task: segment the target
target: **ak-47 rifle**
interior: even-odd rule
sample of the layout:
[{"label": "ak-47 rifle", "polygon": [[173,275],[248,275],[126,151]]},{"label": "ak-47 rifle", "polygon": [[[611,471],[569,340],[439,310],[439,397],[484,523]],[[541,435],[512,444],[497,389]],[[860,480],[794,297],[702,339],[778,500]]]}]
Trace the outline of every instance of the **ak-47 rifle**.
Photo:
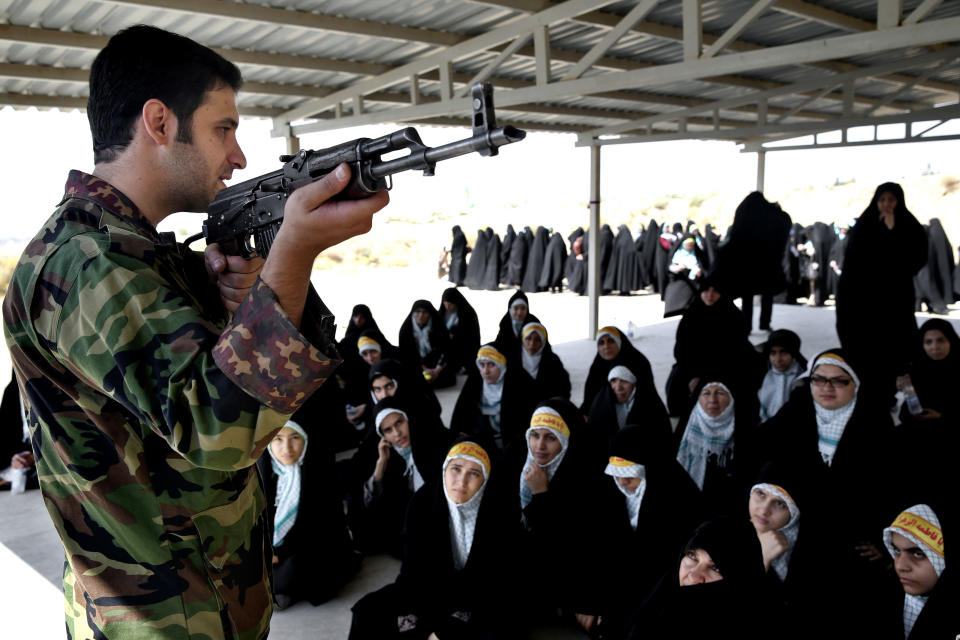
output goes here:
[{"label": "ak-47 rifle", "polygon": [[[496,128],[491,84],[475,84],[472,89],[473,133],[472,137],[434,148],[424,146],[415,127],[408,127],[376,139],[362,138],[321,150],[301,150],[297,154],[281,156],[282,168],[229,187],[219,192],[210,207],[202,232],[187,239],[186,245],[204,236],[208,244],[218,243],[224,254],[266,258],[283,220],[285,203],[293,191],[323,177],[344,162],[350,165],[352,173],[351,182],[335,199],[361,199],[393,186],[389,176],[407,170],[422,170],[426,176],[432,176],[437,162],[477,151],[484,156],[498,155],[498,147],[522,140],[527,133],[511,126]],[[409,154],[399,158],[383,161],[382,155],[404,149],[409,150]]]}]

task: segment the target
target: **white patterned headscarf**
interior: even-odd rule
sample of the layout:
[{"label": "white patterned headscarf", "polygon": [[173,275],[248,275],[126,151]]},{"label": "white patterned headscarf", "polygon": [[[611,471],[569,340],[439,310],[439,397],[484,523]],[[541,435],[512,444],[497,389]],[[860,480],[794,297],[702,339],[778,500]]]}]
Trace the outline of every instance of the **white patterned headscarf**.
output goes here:
[{"label": "white patterned headscarf", "polygon": [[699,400],[694,404],[682,440],[678,449],[677,459],[702,491],[704,483],[708,458],[712,455],[716,455],[718,466],[722,468],[733,459],[734,447],[735,415],[734,411],[735,401],[727,386],[718,382],[712,382],[704,385],[704,390],[713,387],[720,387],[730,395],[730,405],[717,417],[710,417],[702,407]]},{"label": "white patterned headscarf", "polygon": [[[483,494],[486,488],[490,470],[490,458],[486,450],[474,442],[464,441],[453,446],[448,453],[443,464],[443,489],[449,510],[451,545],[455,570],[459,571],[465,566],[471,550],[475,532],[477,518]],[[483,470],[484,482],[475,494],[466,502],[458,504],[451,498],[446,486],[445,473],[448,466],[454,459],[464,459],[478,464]]]},{"label": "white patterned headscarf", "polygon": [[[605,474],[612,476],[618,490],[625,496],[627,509],[630,525],[633,531],[637,531],[639,513],[647,486],[645,466],[616,456],[611,456],[605,470]],[[617,481],[621,477],[642,479],[640,485],[633,491],[628,490]]]},{"label": "white patterned headscarf", "polygon": [[788,400],[791,385],[803,372],[801,364],[795,359],[786,370],[781,372],[770,366],[763,380],[758,396],[760,407],[760,421],[766,421],[773,417]]},{"label": "white patterned headscarf", "polygon": [[521,341],[525,340],[530,333],[535,333],[539,335],[541,340],[541,348],[534,354],[530,354],[521,346],[522,366],[532,378],[536,379],[538,374],[543,352],[547,344],[547,331],[541,323],[531,322],[524,325],[521,334]]},{"label": "white patterned headscarf", "polygon": [[[890,526],[884,529],[883,534],[884,544],[891,556],[895,558],[892,537],[894,533],[904,536],[919,548],[933,567],[939,579],[945,568],[945,563],[942,528],[939,520],[932,508],[925,504],[918,504],[901,513]],[[915,623],[927,602],[929,595],[914,595],[905,593],[903,614],[904,638],[908,638]]]},{"label": "white patterned headscarf", "polygon": [[[391,447],[402,457],[406,465],[404,476],[412,478],[413,491],[417,491],[425,482],[422,476],[416,466],[412,450],[412,444],[405,447],[401,447],[391,443]],[[389,407],[381,410],[375,417],[375,428],[378,435],[382,438],[384,438],[381,428],[382,423],[386,417],[392,414],[400,414],[409,425],[409,419],[407,414],[403,410],[393,407]]]},{"label": "white patterned headscarf", "polygon": [[766,483],[758,483],[751,488],[751,494],[758,489],[784,502],[788,509],[790,517],[787,523],[777,530],[785,537],[787,544],[787,549],[770,564],[776,572],[781,581],[785,580],[788,572],[789,562],[798,536],[800,512],[791,495],[783,488],[777,485]]},{"label": "white patterned headscarf", "polygon": [[852,379],[855,386],[853,399],[846,405],[837,409],[827,409],[821,406],[814,400],[818,432],[818,447],[824,461],[828,466],[832,465],[833,458],[838,444],[856,405],[860,381],[853,369],[840,355],[829,352],[820,356],[811,363],[810,370],[811,379],[819,365],[828,364],[836,366],[844,370]]},{"label": "white patterned headscarf", "polygon": [[[531,501],[533,494],[526,480],[526,474],[533,464],[546,470],[548,481],[552,480],[567,451],[569,443],[570,431],[568,426],[560,414],[554,409],[548,406],[537,408],[531,418],[530,425],[525,434],[525,438],[528,450],[527,457],[520,475],[520,496],[521,508],[525,508]],[[549,430],[557,437],[561,444],[561,450],[552,460],[545,464],[537,463],[530,449],[530,434],[535,430]]]},{"label": "white patterned headscarf", "polygon": [[272,443],[268,448],[273,472],[278,476],[275,504],[273,543],[273,547],[279,547],[294,524],[297,516],[300,498],[301,482],[301,470],[307,449],[308,437],[304,429],[298,424],[291,420],[283,426],[296,432],[304,441],[304,448],[299,458],[294,464],[288,465],[284,464],[277,458],[272,449]]},{"label": "white patterned headscarf", "polygon": [[428,319],[427,323],[422,327],[417,323],[411,312],[410,321],[413,329],[413,333],[417,343],[420,357],[423,358],[430,354],[433,349],[430,340],[430,332],[432,328],[432,317]]}]

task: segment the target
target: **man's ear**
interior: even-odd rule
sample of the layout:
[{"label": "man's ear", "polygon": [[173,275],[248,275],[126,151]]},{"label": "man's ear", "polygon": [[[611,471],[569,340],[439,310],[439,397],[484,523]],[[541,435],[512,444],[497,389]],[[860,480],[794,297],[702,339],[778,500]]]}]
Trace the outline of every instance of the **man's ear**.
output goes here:
[{"label": "man's ear", "polygon": [[150,99],[144,105],[142,109],[140,123],[146,134],[155,144],[164,146],[173,142],[176,136],[177,120],[171,109],[161,101],[157,99]]}]

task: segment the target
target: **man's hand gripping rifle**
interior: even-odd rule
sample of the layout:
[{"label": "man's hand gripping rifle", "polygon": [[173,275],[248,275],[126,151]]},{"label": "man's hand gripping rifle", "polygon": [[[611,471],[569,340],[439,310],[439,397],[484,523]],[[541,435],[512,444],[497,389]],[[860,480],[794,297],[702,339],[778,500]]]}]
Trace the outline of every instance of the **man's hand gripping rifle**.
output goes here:
[{"label": "man's hand gripping rifle", "polygon": [[[432,176],[437,162],[477,151],[484,156],[498,155],[498,147],[522,140],[527,133],[511,126],[496,128],[491,84],[476,84],[472,89],[473,121],[473,137],[434,148],[424,146],[416,129],[409,127],[376,139],[362,138],[321,150],[302,150],[295,155],[281,156],[283,168],[229,187],[219,192],[211,204],[202,232],[188,239],[187,244],[204,236],[208,244],[217,243],[225,254],[251,258],[257,255],[266,258],[283,220],[286,200],[296,189],[321,178],[345,161],[351,166],[352,180],[336,199],[361,199],[392,186],[391,175],[408,170],[422,170],[426,176]],[[382,155],[404,149],[409,150],[409,154],[392,160],[381,160]]]}]

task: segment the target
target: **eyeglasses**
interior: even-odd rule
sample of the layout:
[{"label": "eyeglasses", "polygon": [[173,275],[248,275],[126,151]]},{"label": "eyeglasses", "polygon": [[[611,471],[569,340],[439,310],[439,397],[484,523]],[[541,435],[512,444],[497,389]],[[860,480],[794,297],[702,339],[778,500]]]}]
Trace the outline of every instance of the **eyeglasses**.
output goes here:
[{"label": "eyeglasses", "polygon": [[852,382],[851,378],[838,377],[830,378],[817,375],[813,375],[811,378],[812,384],[817,387],[823,387],[828,385],[833,389],[846,387]]}]

